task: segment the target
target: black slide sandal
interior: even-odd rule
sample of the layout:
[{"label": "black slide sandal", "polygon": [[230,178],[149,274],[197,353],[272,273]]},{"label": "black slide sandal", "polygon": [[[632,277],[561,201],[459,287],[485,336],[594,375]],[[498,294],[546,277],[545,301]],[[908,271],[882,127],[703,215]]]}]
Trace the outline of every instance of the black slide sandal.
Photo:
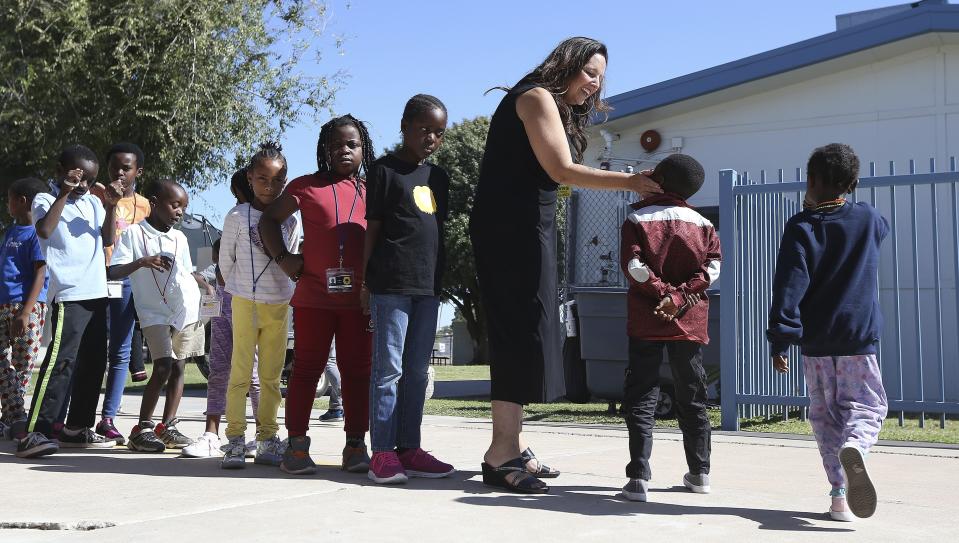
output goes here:
[{"label": "black slide sandal", "polygon": [[532,448],[528,448],[520,454],[525,467],[531,460],[537,460],[538,470],[534,471],[527,469],[527,472],[539,478],[556,478],[562,473],[558,470],[556,470],[546,465],[539,461],[531,449]]},{"label": "black slide sandal", "polygon": [[[512,492],[527,494],[544,494],[549,492],[549,486],[527,472],[522,457],[518,457],[498,467],[494,467],[484,462],[482,463],[483,483],[487,485],[506,489]],[[508,475],[516,472],[522,473],[526,476],[519,477],[514,484],[507,479]]]}]

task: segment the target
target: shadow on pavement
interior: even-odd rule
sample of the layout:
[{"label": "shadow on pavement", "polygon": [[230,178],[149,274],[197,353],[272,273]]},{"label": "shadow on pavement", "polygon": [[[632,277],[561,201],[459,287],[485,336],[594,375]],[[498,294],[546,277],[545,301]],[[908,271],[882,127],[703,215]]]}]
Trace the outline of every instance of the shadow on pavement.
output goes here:
[{"label": "shadow on pavement", "polygon": [[[654,515],[658,516],[713,515],[734,516],[755,522],[761,530],[809,532],[850,532],[855,531],[847,528],[831,528],[816,526],[809,521],[825,519],[825,513],[713,506],[695,506],[650,502],[632,502],[620,497],[618,488],[586,486],[565,486],[550,484],[550,495],[525,495],[501,494],[476,481],[465,490],[474,496],[458,498],[457,502],[473,505],[499,507],[514,507],[595,516]],[[682,486],[663,489],[650,489],[650,493],[688,492]],[[603,492],[601,497],[594,492]]]},{"label": "shadow on pavement", "polygon": [[[630,502],[618,496],[619,488],[604,486],[570,486],[551,484],[551,493],[546,495],[524,495],[506,494],[482,484],[479,471],[458,471],[450,477],[439,479],[413,479],[405,485],[390,485],[389,489],[397,492],[441,490],[463,492],[468,495],[454,499],[458,503],[489,507],[513,507],[594,516],[655,515],[659,516],[710,515],[734,516],[755,522],[761,530],[809,532],[847,532],[852,530],[844,528],[830,528],[813,525],[809,520],[822,520],[824,515],[819,513],[738,507],[696,506],[650,502],[644,503]],[[278,467],[258,465],[248,460],[246,469],[224,470],[219,467],[219,458],[193,459],[180,458],[171,453],[149,456],[116,448],[109,450],[75,449],[56,455],[35,459],[18,459],[12,454],[0,454],[0,470],[4,464],[28,465],[30,470],[51,473],[125,474],[164,477],[195,477],[204,478],[316,480],[361,487],[380,487],[361,474],[347,473],[332,465],[318,465],[317,475],[299,476],[285,474]],[[685,488],[677,487],[650,490],[651,494],[685,492]]]}]

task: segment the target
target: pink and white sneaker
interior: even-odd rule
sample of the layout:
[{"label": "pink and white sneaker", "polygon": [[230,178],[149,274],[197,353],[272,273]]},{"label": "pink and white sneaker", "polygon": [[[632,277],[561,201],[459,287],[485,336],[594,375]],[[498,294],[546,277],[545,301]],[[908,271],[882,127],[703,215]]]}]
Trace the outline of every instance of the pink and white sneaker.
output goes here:
[{"label": "pink and white sneaker", "polygon": [[392,451],[385,452],[374,452],[372,456],[368,473],[368,478],[379,484],[398,484],[405,483],[409,480],[407,474],[404,470],[404,467],[396,453]]},{"label": "pink and white sneaker", "polygon": [[455,472],[454,466],[440,461],[427,452],[420,448],[416,449],[408,449],[398,456],[400,462],[408,475],[412,477],[429,478],[440,478],[448,476]]}]

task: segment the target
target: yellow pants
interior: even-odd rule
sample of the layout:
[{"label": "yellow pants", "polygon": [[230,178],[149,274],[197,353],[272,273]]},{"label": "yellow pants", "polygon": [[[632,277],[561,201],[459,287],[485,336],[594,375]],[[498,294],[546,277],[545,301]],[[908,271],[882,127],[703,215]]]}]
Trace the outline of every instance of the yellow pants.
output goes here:
[{"label": "yellow pants", "polygon": [[256,439],[261,441],[270,439],[278,432],[277,413],[281,402],[280,379],[285,359],[288,334],[288,304],[270,304],[252,301],[235,295],[232,299],[233,347],[230,376],[227,393],[226,416],[227,420],[226,437],[244,436],[247,425],[246,416],[246,396],[250,386],[254,356],[258,353],[258,374],[260,382],[260,398],[256,417],[258,424]]}]

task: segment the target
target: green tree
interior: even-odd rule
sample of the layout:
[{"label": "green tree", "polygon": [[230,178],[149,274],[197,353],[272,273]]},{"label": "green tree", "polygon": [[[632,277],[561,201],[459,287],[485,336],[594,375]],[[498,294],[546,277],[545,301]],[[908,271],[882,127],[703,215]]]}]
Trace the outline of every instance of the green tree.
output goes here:
[{"label": "green tree", "polygon": [[[23,175],[47,175],[60,147],[79,141],[101,154],[114,141],[125,140],[141,144],[148,158],[145,181],[170,176],[197,190],[225,177],[235,167],[239,156],[247,156],[257,142],[278,137],[288,126],[329,107],[344,74],[310,77],[301,73],[306,60],[318,63],[328,6],[313,0],[3,0],[0,4],[0,154],[0,179],[6,182]],[[333,36],[329,46],[338,48],[343,41]]]},{"label": "green tree", "polygon": [[453,303],[465,322],[473,343],[473,363],[489,362],[488,336],[484,310],[482,306],[468,230],[469,215],[473,201],[489,126],[489,118],[481,116],[454,124],[446,131],[443,145],[432,156],[430,160],[445,169],[450,176],[449,219],[446,225],[445,241],[447,254],[447,264],[444,277],[442,298]]}]

